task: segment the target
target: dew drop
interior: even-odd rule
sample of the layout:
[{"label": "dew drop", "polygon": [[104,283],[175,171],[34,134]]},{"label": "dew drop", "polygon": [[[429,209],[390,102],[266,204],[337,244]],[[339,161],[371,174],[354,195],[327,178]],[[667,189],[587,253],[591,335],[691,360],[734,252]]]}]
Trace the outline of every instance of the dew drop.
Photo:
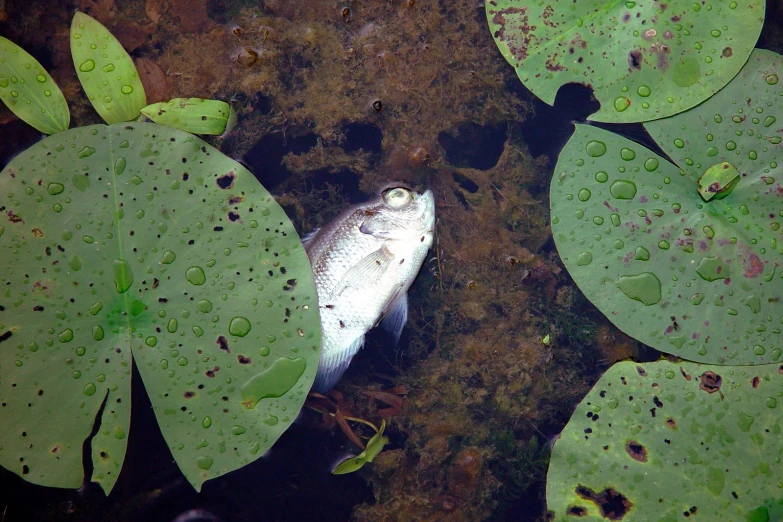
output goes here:
[{"label": "dew drop", "polygon": [[42,74],[38,74],[36,77],[36,80],[41,83],[44,83],[46,80],[46,76]]},{"label": "dew drop", "polygon": [[578,193],[578,199],[583,202],[585,202],[589,200],[591,196],[591,192],[589,189],[583,188]]},{"label": "dew drop", "polygon": [[691,303],[694,305],[698,305],[702,303],[705,298],[705,295],[701,293],[697,293],[693,295],[691,299]]},{"label": "dew drop", "polygon": [[212,311],[213,307],[212,302],[206,299],[202,300],[198,301],[197,306],[199,310],[203,313],[208,313]]},{"label": "dew drop", "polygon": [[770,85],[775,85],[777,84],[779,79],[777,75],[773,73],[768,75],[765,78],[766,83]]},{"label": "dew drop", "polygon": [[78,356],[84,356],[86,352],[86,351],[85,347],[81,346],[77,348],[75,352]]},{"label": "dew drop", "polygon": [[212,419],[208,416],[207,416],[203,419],[202,424],[202,426],[206,429],[212,426]]},{"label": "dew drop", "polygon": [[262,421],[263,423],[269,426],[273,426],[277,425],[279,421],[277,416],[272,415],[267,413]]},{"label": "dew drop", "polygon": [[683,148],[685,144],[683,140],[678,138],[674,140],[674,145],[678,148]]},{"label": "dew drop", "polygon": [[88,396],[92,396],[96,393],[97,389],[94,383],[90,382],[85,385],[83,389],[83,393]]},{"label": "dew drop", "polygon": [[90,59],[89,59],[79,65],[79,70],[82,72],[89,72],[93,70],[94,70],[96,64],[95,64],[94,60]]},{"label": "dew drop", "polygon": [[767,116],[764,121],[763,124],[765,127],[769,127],[775,123],[776,122],[776,118],[773,116]]},{"label": "dew drop", "polygon": [[197,467],[203,470],[209,470],[212,466],[214,461],[212,457],[206,456],[199,456],[196,460]]},{"label": "dew drop", "polygon": [[260,355],[264,357],[268,356],[270,352],[270,349],[266,346],[262,346],[259,350]]},{"label": "dew drop", "polygon": [[614,101],[614,107],[616,111],[621,112],[625,111],[631,104],[631,100],[624,96],[618,96]]},{"label": "dew drop", "polygon": [[658,243],[658,247],[663,250],[668,250],[670,247],[670,243],[668,242],[669,241],[663,240]]},{"label": "dew drop", "polygon": [[249,332],[251,328],[251,324],[249,320],[244,317],[239,316],[231,319],[229,326],[229,334],[239,337],[245,337]]},{"label": "dew drop", "polygon": [[188,268],[186,272],[186,278],[190,283],[194,285],[199,286],[203,285],[206,281],[206,276],[202,268],[198,266],[193,266]]},{"label": "dew drop", "polygon": [[101,302],[97,302],[93,304],[92,304],[89,309],[89,313],[94,316],[98,314],[101,309],[102,309],[103,305]]},{"label": "dew drop", "polygon": [[777,407],[777,399],[773,397],[770,397],[766,399],[765,404],[768,408],[772,409]]},{"label": "dew drop", "polygon": [[592,262],[593,258],[592,254],[589,252],[581,252],[577,257],[577,266],[584,266],[588,265]]},{"label": "dew drop", "polygon": [[630,161],[636,158],[636,154],[635,153],[632,149],[626,148],[622,148],[620,152],[620,155],[622,159],[626,161]]},{"label": "dew drop", "polygon": [[629,200],[634,198],[637,190],[636,184],[628,180],[615,180],[610,187],[610,192],[614,198],[624,200]]},{"label": "dew drop", "polygon": [[657,169],[659,165],[659,161],[655,158],[648,158],[644,163],[644,168],[649,172],[653,172]]},{"label": "dew drop", "polygon": [[716,156],[719,152],[717,148],[713,146],[712,146],[708,148],[706,152],[707,156],[712,157]]},{"label": "dew drop", "polygon": [[203,336],[204,332],[202,328],[198,326],[194,326],[193,325],[192,330],[194,334],[197,338]]},{"label": "dew drop", "polygon": [[696,268],[697,274],[703,279],[710,282],[721,279],[729,278],[730,274],[730,270],[729,267],[721,258],[713,256],[702,258]]},{"label": "dew drop", "polygon": [[121,88],[121,92],[124,94],[131,94],[133,91],[133,87],[129,85],[123,85]]},{"label": "dew drop", "polygon": [[606,153],[607,149],[605,143],[597,140],[592,140],[586,144],[586,151],[589,156],[594,157],[598,157],[602,156]]},{"label": "dew drop", "polygon": [[186,357],[180,357],[177,361],[177,365],[181,367],[183,367],[187,365],[189,361],[188,360]]},{"label": "dew drop", "polygon": [[167,331],[170,333],[174,333],[177,331],[178,327],[178,320],[173,318],[168,321],[167,326]]},{"label": "dew drop", "polygon": [[131,267],[126,261],[117,259],[113,263],[113,267],[115,290],[119,293],[124,293],[129,289],[133,282],[133,275]]},{"label": "dew drop", "polygon": [[246,428],[242,426],[236,425],[231,428],[231,431],[232,435],[240,435],[245,433],[246,432]]},{"label": "dew drop", "polygon": [[170,250],[166,250],[163,255],[161,260],[161,264],[170,264],[174,262],[176,258],[176,254],[172,251]]},{"label": "dew drop", "polygon": [[73,331],[69,328],[64,330],[58,335],[58,339],[61,343],[65,343],[69,342],[73,340]]},{"label": "dew drop", "polygon": [[600,171],[595,174],[595,180],[600,183],[604,183],[609,180],[608,179],[608,175],[605,171]]},{"label": "dew drop", "polygon": [[157,338],[153,336],[148,336],[145,340],[145,344],[150,347],[155,347],[157,344]]},{"label": "dew drop", "polygon": [[655,274],[648,272],[644,272],[636,275],[620,276],[615,284],[626,296],[633,300],[640,302],[646,306],[650,306],[659,303],[662,297],[661,290],[661,283]]},{"label": "dew drop", "polygon": [[736,149],[737,146],[735,142],[733,141],[728,141],[726,144],[726,149],[731,151]]},{"label": "dew drop", "polygon": [[646,97],[650,96],[651,92],[651,88],[645,85],[642,85],[637,88],[637,94],[642,97]]},{"label": "dew drop", "polygon": [[241,388],[244,407],[250,409],[254,408],[258,401],[265,398],[275,398],[283,396],[296,384],[306,368],[306,361],[301,358],[292,359],[283,357],[274,361],[266,370],[252,377]]},{"label": "dew drop", "polygon": [[93,327],[92,332],[92,336],[94,340],[99,341],[103,339],[104,339],[104,332],[103,328],[99,325],[97,325]]},{"label": "dew drop", "polygon": [[47,187],[47,190],[50,195],[55,195],[59,194],[63,192],[65,188],[63,184],[57,183],[49,183]]},{"label": "dew drop", "polygon": [[612,213],[610,217],[612,222],[613,226],[617,227],[621,225],[621,220],[619,214],[615,213]]},{"label": "dew drop", "polygon": [[127,163],[125,158],[124,157],[120,157],[115,160],[115,161],[113,169],[115,174],[116,175],[120,175],[124,172]]}]

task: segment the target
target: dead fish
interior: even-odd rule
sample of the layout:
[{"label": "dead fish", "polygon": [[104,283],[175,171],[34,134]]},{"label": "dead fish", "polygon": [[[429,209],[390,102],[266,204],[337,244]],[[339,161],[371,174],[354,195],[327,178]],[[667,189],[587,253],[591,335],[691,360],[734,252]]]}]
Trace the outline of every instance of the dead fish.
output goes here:
[{"label": "dead fish", "polygon": [[382,321],[385,328],[398,339],[407,320],[407,291],[418,273],[433,240],[435,217],[434,197],[429,189],[420,195],[407,186],[396,184],[383,189],[376,199],[352,207],[343,212],[331,223],[306,235],[302,240],[311,263],[318,296],[322,329],[322,346],[318,369],[312,390],[321,393],[328,391],[337,383],[364,342],[366,332]]}]

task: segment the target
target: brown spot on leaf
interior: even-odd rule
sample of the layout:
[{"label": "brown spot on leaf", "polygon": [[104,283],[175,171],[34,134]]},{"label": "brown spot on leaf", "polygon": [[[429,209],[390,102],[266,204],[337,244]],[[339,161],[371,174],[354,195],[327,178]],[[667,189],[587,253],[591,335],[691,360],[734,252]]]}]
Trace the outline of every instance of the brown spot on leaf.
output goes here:
[{"label": "brown spot on leaf", "polygon": [[576,487],[575,491],[577,495],[584,499],[595,503],[604,518],[612,521],[621,520],[630,511],[633,505],[627,497],[613,488],[607,488],[600,492],[596,492],[586,486],[580,484]]},{"label": "brown spot on leaf", "polygon": [[702,374],[700,383],[699,388],[711,394],[719,391],[722,383],[722,379],[721,376],[711,371],[707,371]]},{"label": "brown spot on leaf", "polygon": [[216,376],[216,372],[219,371],[220,367],[218,366],[213,366],[215,367],[211,370],[207,370],[205,373],[205,375],[209,378],[213,378]]},{"label": "brown spot on leaf", "polygon": [[640,376],[645,377],[647,376],[646,370],[642,367],[641,366],[637,366],[636,368],[637,372]]},{"label": "brown spot on leaf", "polygon": [[217,339],[216,343],[219,345],[220,349],[225,351],[230,354],[230,350],[227,339],[223,336],[222,335],[217,338]]},{"label": "brown spot on leaf", "polygon": [[568,508],[567,513],[568,515],[578,517],[583,517],[587,515],[587,511],[584,507],[578,506],[572,506]]},{"label": "brown spot on leaf", "polygon": [[34,236],[37,238],[43,237],[43,233],[40,228],[34,228],[32,231]]},{"label": "brown spot on leaf", "polygon": [[12,223],[17,223],[21,222],[24,223],[23,219],[17,214],[10,210],[9,209],[6,213],[9,219]]},{"label": "brown spot on leaf", "polygon": [[236,177],[235,173],[231,171],[217,178],[216,182],[219,188],[226,190],[232,188]]},{"label": "brown spot on leaf", "polygon": [[239,364],[249,364],[252,362],[250,358],[240,354],[237,356]]},{"label": "brown spot on leaf", "polygon": [[733,55],[733,51],[731,47],[725,47],[722,51],[722,56],[726,58],[730,57]]},{"label": "brown spot on leaf", "polygon": [[643,60],[641,52],[637,50],[629,51],[628,58],[629,70],[633,71],[634,70],[641,70]]},{"label": "brown spot on leaf", "polygon": [[680,367],[680,371],[682,376],[687,380],[685,381],[690,381],[692,380],[692,376],[687,373],[684,369],[685,368]]},{"label": "brown spot on leaf", "polygon": [[760,378],[757,376],[755,376],[751,381],[752,387],[755,389],[757,389],[760,383]]},{"label": "brown spot on leaf", "polygon": [[671,417],[670,417],[666,419],[665,424],[668,428],[675,429],[677,426],[676,420]]},{"label": "brown spot on leaf", "polygon": [[751,253],[743,262],[744,276],[748,278],[752,278],[757,276],[763,273],[764,265],[759,256],[755,253]]},{"label": "brown spot on leaf", "polygon": [[628,440],[625,446],[626,451],[632,459],[642,463],[647,462],[647,452],[646,447],[636,441]]},{"label": "brown spot on leaf", "polygon": [[191,391],[185,391],[183,395],[183,397],[187,399],[191,398],[195,396],[195,392]]},{"label": "brown spot on leaf", "polygon": [[229,205],[236,205],[244,201],[244,197],[240,196],[234,196],[229,199]]}]

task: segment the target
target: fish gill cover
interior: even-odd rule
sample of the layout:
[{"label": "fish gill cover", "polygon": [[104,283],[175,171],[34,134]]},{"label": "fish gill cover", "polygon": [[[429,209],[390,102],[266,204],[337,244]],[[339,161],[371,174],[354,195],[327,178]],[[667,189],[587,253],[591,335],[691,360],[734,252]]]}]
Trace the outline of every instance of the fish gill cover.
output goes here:
[{"label": "fish gill cover", "polygon": [[[0,225],[0,419],[0,464],[33,484],[75,488],[83,484],[82,447],[96,423],[97,431],[91,441],[92,478],[108,493],[115,484],[124,459],[130,425],[131,369],[135,361],[174,459],[194,487],[255,460],[269,449],[295,418],[312,383],[317,366],[320,329],[315,289],[307,257],[295,230],[283,211],[250,172],[194,135],[157,124],[132,122],[90,126],[58,132],[18,155],[0,174],[2,221]],[[103,27],[79,14],[73,19],[83,45],[103,41]],[[127,82],[121,81],[106,97],[120,97]],[[136,115],[145,101],[134,103]]]},{"label": "fish gill cover", "polygon": [[783,121],[783,84],[778,78],[782,57],[769,51],[755,50],[746,68],[723,90],[703,104],[677,116],[647,124],[650,133],[677,164],[673,164],[640,145],[604,130],[581,125],[561,153],[551,186],[552,231],[560,256],[582,291],[620,329],[652,347],[694,361],[716,364],[761,364],[781,361],[783,350],[783,256],[783,181],[778,163],[783,161],[782,130],[776,122]]},{"label": "fish gill cover", "polygon": [[607,2],[600,0],[552,0],[548,1],[488,0],[485,5],[489,26],[498,47],[526,87],[545,102],[552,105],[559,87],[570,82],[581,83],[590,87],[601,104],[600,110],[590,116],[591,120],[617,123],[647,121],[672,115],[697,105],[717,92],[733,78],[746,62],[760,33],[764,21],[765,5],[764,0],[710,0],[701,2],[644,0]]}]

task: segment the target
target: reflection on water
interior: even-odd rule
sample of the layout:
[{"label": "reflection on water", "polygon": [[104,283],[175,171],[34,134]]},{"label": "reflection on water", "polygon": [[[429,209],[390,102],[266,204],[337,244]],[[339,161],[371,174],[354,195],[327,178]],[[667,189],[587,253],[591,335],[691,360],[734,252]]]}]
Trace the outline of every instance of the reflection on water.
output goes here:
[{"label": "reflection on water", "polygon": [[[193,508],[190,520],[220,520],[544,520],[544,487],[549,448],[575,407],[606,367],[621,359],[654,360],[658,355],[617,331],[581,295],[557,258],[548,225],[548,186],[556,156],[572,131],[572,122],[591,112],[586,88],[564,90],[554,110],[533,99],[498,52],[487,28],[483,7],[474,0],[372,0],[340,3],[320,0],[195,0],[28,2],[9,0],[0,4],[0,32],[28,50],[51,72],[69,99],[75,126],[98,121],[79,89],[70,59],[67,30],[74,7],[104,22],[135,58],[151,102],[194,96],[232,100],[240,116],[240,124],[229,136],[211,141],[226,154],[243,160],[277,197],[301,232],[317,227],[388,180],[400,180],[434,189],[438,207],[437,244],[411,291],[409,325],[397,348],[381,333],[371,334],[338,388],[352,414],[378,423],[387,414],[389,446],[358,475],[330,476],[330,466],[354,449],[342,432],[308,409],[267,455],[243,469],[209,482],[198,496],[179,473],[156,426],[148,400],[135,373],[132,427],[126,463],[114,492],[107,500],[96,486],[73,492],[29,486],[5,470],[0,471],[2,520],[171,520]],[[0,110],[0,162],[39,137],[4,109]],[[782,7],[771,4],[760,45],[780,51]],[[390,390],[406,399],[401,410],[361,390]],[[634,139],[645,141],[645,136],[625,127]]]}]

